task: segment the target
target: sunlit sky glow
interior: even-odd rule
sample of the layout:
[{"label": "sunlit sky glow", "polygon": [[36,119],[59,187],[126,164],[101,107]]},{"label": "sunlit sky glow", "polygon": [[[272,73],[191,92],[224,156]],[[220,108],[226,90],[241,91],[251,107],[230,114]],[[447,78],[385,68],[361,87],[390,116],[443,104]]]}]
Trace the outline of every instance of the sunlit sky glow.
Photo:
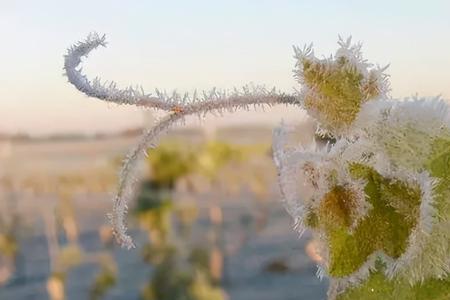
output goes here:
[{"label": "sunlit sky glow", "polygon": [[[48,1],[0,0],[0,132],[28,132],[34,134],[74,132],[112,131],[142,125],[142,116],[139,110],[114,106],[83,96],[67,83],[62,71],[63,55],[69,45],[83,38],[91,31],[107,34],[109,46],[92,54],[84,69],[91,76],[99,75],[104,79],[113,79],[123,86],[130,84],[141,84],[150,92],[154,87],[170,90],[189,91],[214,87],[229,88],[251,82],[275,86],[290,93],[297,86],[292,76],[294,64],[292,46],[313,42],[318,54],[328,55],[335,51],[338,33],[344,36],[352,35],[355,40],[364,42],[363,50],[366,58],[381,65],[391,64],[389,69],[394,97],[408,96],[417,93],[424,96],[442,95],[450,99],[450,1],[292,1],[235,0],[219,1],[87,1]],[[294,119],[302,112],[281,108],[263,113],[245,113],[219,120],[220,124],[258,121],[273,122],[283,118]]]}]

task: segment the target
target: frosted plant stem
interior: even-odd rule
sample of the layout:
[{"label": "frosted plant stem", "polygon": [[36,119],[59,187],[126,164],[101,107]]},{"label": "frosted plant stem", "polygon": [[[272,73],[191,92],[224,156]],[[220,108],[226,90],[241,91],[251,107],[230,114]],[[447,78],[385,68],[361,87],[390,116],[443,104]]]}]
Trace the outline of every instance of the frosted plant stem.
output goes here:
[{"label": "frosted plant stem", "polygon": [[89,35],[85,41],[76,44],[69,48],[65,56],[64,67],[65,73],[70,83],[87,96],[96,98],[105,101],[120,104],[133,105],[148,108],[154,108],[172,112],[200,112],[209,110],[209,107],[214,110],[238,108],[246,108],[251,104],[260,104],[273,103],[273,99],[277,103],[300,103],[295,97],[280,93],[273,89],[269,90],[260,86],[245,86],[241,89],[235,89],[231,91],[222,91],[215,89],[208,92],[204,92],[199,96],[196,92],[192,95],[174,92],[170,94],[155,89],[155,95],[145,93],[142,87],[134,88],[130,87],[123,89],[118,88],[116,83],[112,81],[108,83],[102,81],[97,77],[91,81],[84,75],[79,67],[82,57],[87,57],[91,51],[100,46],[106,46],[106,41],[105,36],[100,37],[98,34],[94,33]]},{"label": "frosted plant stem", "polygon": [[147,148],[155,146],[157,138],[174,124],[181,121],[188,115],[199,114],[215,111],[222,112],[225,110],[233,110],[237,108],[248,108],[249,105],[263,105],[272,106],[276,104],[296,104],[297,100],[295,96],[277,95],[256,96],[256,95],[243,97],[237,96],[219,101],[210,101],[198,103],[188,106],[183,110],[169,114],[154,127],[147,131],[143,136],[141,140],[127,156],[121,169],[118,192],[114,200],[113,212],[110,216],[115,236],[119,244],[125,247],[130,248],[134,247],[131,237],[127,233],[126,223],[124,219],[127,211],[127,204],[134,196],[135,189],[133,184],[137,181],[134,176],[138,161],[146,152]]},{"label": "frosted plant stem", "polygon": [[127,227],[124,220],[127,212],[129,199],[134,197],[135,191],[134,184],[136,181],[134,174],[135,174],[138,160],[143,156],[148,147],[154,146],[153,144],[158,136],[170,127],[174,122],[179,121],[184,117],[180,114],[172,113],[161,121],[154,127],[147,131],[142,137],[140,141],[130,152],[125,159],[120,174],[118,192],[114,199],[113,207],[113,211],[110,215],[110,219],[113,227],[113,231],[117,241],[121,245],[129,249],[134,247],[134,244],[131,238],[127,233]]},{"label": "frosted plant stem", "polygon": [[127,204],[133,197],[136,190],[135,185],[137,181],[135,177],[137,162],[149,147],[153,145],[160,134],[170,128],[172,124],[182,120],[188,115],[197,114],[201,116],[209,112],[215,112],[222,113],[227,111],[232,112],[238,109],[248,110],[252,106],[271,106],[277,104],[301,105],[300,97],[277,92],[275,89],[270,90],[257,86],[244,86],[241,90],[236,89],[229,91],[221,91],[214,89],[208,92],[203,92],[199,97],[195,92],[191,97],[187,94],[181,95],[175,92],[170,95],[156,90],[156,97],[144,92],[142,88],[133,88],[119,89],[114,82],[102,83],[98,77],[91,81],[83,74],[81,68],[77,69],[81,62],[82,57],[87,57],[90,52],[100,46],[106,46],[105,36],[93,33],[84,41],[76,44],[69,48],[65,58],[64,69],[68,79],[76,88],[87,96],[118,104],[134,105],[147,108],[155,108],[170,112],[161,122],[144,134],[139,144],[127,155],[120,173],[119,187],[114,202],[113,212],[110,216],[116,238],[121,245],[130,248],[134,246],[131,237],[128,235],[124,219],[127,211]]}]

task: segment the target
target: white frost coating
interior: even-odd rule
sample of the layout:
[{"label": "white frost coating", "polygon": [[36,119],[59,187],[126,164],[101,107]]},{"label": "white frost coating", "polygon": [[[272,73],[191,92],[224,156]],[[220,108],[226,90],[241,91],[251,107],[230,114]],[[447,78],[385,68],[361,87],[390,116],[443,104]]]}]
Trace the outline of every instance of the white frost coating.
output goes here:
[{"label": "white frost coating", "polygon": [[[389,159],[382,155],[378,155],[374,164],[374,169],[385,178],[389,178],[407,183],[411,187],[419,187],[421,195],[418,222],[411,232],[408,241],[408,246],[404,253],[398,258],[386,264],[386,269],[385,273],[388,278],[392,279],[401,272],[413,270],[417,264],[413,261],[425,252],[425,246],[433,242],[430,238],[438,218],[436,210],[434,206],[435,202],[434,197],[434,190],[438,182],[438,179],[431,177],[427,171],[418,173],[413,171],[400,168],[395,168],[388,163]],[[424,276],[419,272],[409,272],[408,280],[412,284],[424,280]],[[437,253],[428,253],[433,257]]]},{"label": "white frost coating", "polygon": [[282,124],[273,130],[273,158],[278,171],[278,179],[284,205],[289,214],[293,217],[295,224],[295,230],[302,234],[305,230],[304,222],[306,210],[313,206],[318,206],[317,201],[321,199],[329,190],[329,185],[326,179],[327,174],[320,167],[325,164],[324,158],[326,157],[328,151],[328,147],[319,148],[315,142],[311,143],[307,149],[300,145],[296,147],[289,147],[287,140],[288,131],[286,125]]},{"label": "white frost coating", "polygon": [[91,82],[77,67],[81,62],[81,58],[88,55],[95,48],[106,45],[105,36],[101,37],[95,33],[88,36],[86,40],[78,43],[69,48],[65,58],[64,68],[69,81],[80,91],[88,96],[119,104],[127,104],[170,111],[170,114],[154,127],[144,134],[141,141],[126,157],[120,175],[118,192],[114,200],[114,208],[110,217],[116,239],[123,246],[129,248],[134,247],[131,237],[127,233],[126,223],[124,219],[127,209],[127,204],[134,196],[135,171],[137,162],[144,154],[147,148],[152,145],[160,134],[168,129],[175,123],[183,120],[185,116],[194,114],[203,115],[209,112],[216,112],[220,113],[242,109],[248,110],[252,106],[271,106],[277,104],[300,105],[299,97],[278,92],[274,89],[268,90],[259,86],[248,86],[230,91],[221,91],[214,89],[209,92],[204,92],[199,97],[196,92],[191,96],[174,93],[170,96],[156,90],[156,97],[146,93],[141,89],[128,88],[123,90],[117,88],[113,81],[108,85],[102,84],[100,79],[96,78]]},{"label": "white frost coating", "polygon": [[[106,39],[104,35],[100,37],[97,33],[93,33],[88,36],[86,40],[78,43],[69,48],[65,57],[64,69],[69,81],[80,91],[90,97],[94,97],[102,100],[119,104],[126,104],[177,112],[182,111],[189,111],[193,113],[200,113],[206,110],[231,110],[239,108],[246,108],[250,105],[255,104],[273,104],[277,103],[294,104],[300,104],[298,97],[279,92],[274,89],[269,90],[260,86],[245,86],[240,89],[236,89],[229,91],[223,91],[215,89],[208,92],[203,92],[199,94],[196,91],[193,95],[185,94],[182,95],[175,92],[168,94],[155,89],[155,95],[146,93],[141,87],[137,88],[129,87],[125,89],[118,89],[116,82],[103,83],[99,77],[91,81],[82,73],[82,69],[77,69],[80,63],[82,57],[87,57],[90,52],[100,46],[106,46]],[[218,105],[219,100],[221,105]]]},{"label": "white frost coating", "polygon": [[[313,45],[311,44],[302,48],[294,47],[294,56],[296,60],[296,68],[293,74],[301,86],[300,93],[303,99],[307,94],[319,96],[315,90],[316,86],[306,84],[304,72],[303,61],[307,60],[311,62],[319,63],[325,68],[321,71],[326,73],[326,70],[332,68],[340,58],[345,58],[347,62],[345,66],[351,69],[356,69],[363,77],[361,84],[361,88],[367,88],[377,86],[377,99],[389,99],[389,93],[390,89],[389,76],[383,72],[390,66],[381,67],[373,65],[363,58],[361,50],[362,44],[360,43],[353,45],[351,37],[345,40],[339,37],[338,43],[340,47],[336,52],[334,56],[327,57],[319,60],[314,54]],[[307,109],[308,113],[316,118],[319,122],[322,122],[319,112],[314,109]],[[324,128],[319,128],[319,133],[326,134],[332,134]]]},{"label": "white frost coating", "polygon": [[283,123],[273,131],[273,157],[278,173],[278,179],[284,205],[287,210],[294,220],[295,225],[295,229],[301,236],[306,229],[303,223],[304,217],[304,206],[300,199],[301,195],[299,193],[298,185],[296,181],[299,176],[299,166],[295,164],[286,163],[295,153],[293,149],[286,149],[287,132]]},{"label": "white frost coating", "polygon": [[[365,180],[352,180],[347,168],[349,163],[358,162],[374,168],[381,176],[404,182],[410,186],[419,188],[421,193],[417,224],[411,231],[406,250],[399,258],[393,259],[381,251],[377,251],[354,273],[342,278],[332,278],[341,290],[357,285],[366,279],[374,268],[376,257],[384,262],[386,267],[385,274],[391,279],[398,275],[409,274],[408,279],[411,283],[419,282],[431,274],[444,274],[450,264],[441,260],[442,255],[430,257],[437,252],[426,251],[426,247],[433,243],[431,234],[437,220],[437,213],[434,207],[434,189],[438,181],[425,171],[418,172],[414,169],[415,165],[409,163],[405,166],[394,164],[398,160],[387,156],[384,141],[388,143],[395,141],[401,145],[405,145],[402,131],[418,128],[428,137],[439,137],[445,134],[448,122],[448,111],[443,105],[443,101],[438,99],[427,101],[416,99],[403,101],[383,100],[370,102],[366,105],[372,108],[372,115],[366,107],[360,113],[366,116],[357,120],[358,128],[353,128],[348,137],[339,138],[331,148],[326,147],[319,149],[315,147],[305,148],[286,148],[286,132],[282,127],[274,131],[274,159],[279,171],[279,179],[287,209],[304,230],[304,219],[311,207],[311,198],[321,199],[330,186],[326,179],[317,184],[320,174],[329,174],[334,169],[337,175],[334,184],[345,186],[354,192],[357,200],[356,215],[351,218],[356,222],[365,217],[372,206],[365,200]],[[309,195],[301,187],[301,172],[295,172],[306,164],[310,164],[309,181],[315,181],[313,196]],[[443,271],[439,273],[435,271],[423,273],[424,264],[420,261],[429,261],[434,266],[439,265]],[[379,135],[380,126],[386,129],[394,128],[399,132]],[[328,259],[323,251],[325,264],[319,270],[319,274],[326,274]],[[422,161],[424,157],[417,157],[415,161]],[[326,239],[318,241],[327,244]],[[337,289],[330,289],[332,295]],[[424,112],[418,117],[418,111]],[[350,232],[357,223],[353,223]],[[421,145],[423,149],[429,145]],[[416,152],[410,151],[411,156]],[[429,149],[424,153],[429,154]],[[317,201],[314,205],[321,204]],[[315,233],[320,237],[320,232]]]},{"label": "white frost coating", "polygon": [[142,88],[138,89],[130,87],[123,89],[117,88],[116,82],[102,83],[100,79],[96,78],[91,81],[82,73],[82,69],[77,69],[80,63],[82,57],[87,57],[90,52],[100,46],[106,47],[106,35],[100,36],[96,33],[92,33],[87,37],[85,41],[79,42],[68,49],[65,59],[64,67],[65,73],[68,78],[69,82],[73,84],[77,89],[88,96],[119,104],[131,104],[141,106],[148,106],[165,110],[170,110],[174,104],[170,101],[163,101],[159,98],[145,93]]},{"label": "white frost coating", "polygon": [[330,283],[333,287],[333,289],[330,289],[328,294],[329,300],[334,299],[348,288],[357,286],[368,278],[372,272],[376,271],[376,261],[380,260],[387,264],[392,264],[393,260],[389,257],[385,255],[382,251],[376,251],[368,257],[366,261],[359,269],[359,270],[349,276],[337,278],[332,278]]},{"label": "white frost coating", "polygon": [[112,224],[114,234],[119,244],[129,249],[134,247],[131,237],[127,233],[126,223],[124,219],[127,211],[127,204],[134,196],[135,189],[134,184],[136,181],[135,177],[136,165],[140,158],[144,155],[148,147],[153,147],[161,133],[169,129],[173,124],[182,120],[184,115],[172,113],[144,134],[140,142],[135,147],[126,157],[120,172],[118,192],[114,200],[113,211],[109,216]]}]

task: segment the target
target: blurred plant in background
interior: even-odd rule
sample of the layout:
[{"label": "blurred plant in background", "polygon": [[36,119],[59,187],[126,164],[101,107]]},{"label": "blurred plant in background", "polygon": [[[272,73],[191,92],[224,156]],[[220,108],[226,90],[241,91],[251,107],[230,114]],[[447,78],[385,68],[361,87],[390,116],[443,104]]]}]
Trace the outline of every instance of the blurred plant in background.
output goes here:
[{"label": "blurred plant in background", "polygon": [[[155,269],[150,281],[143,294],[143,298],[147,300],[164,299],[220,300],[225,298],[221,285],[224,261],[222,228],[222,209],[212,201],[208,203],[211,227],[208,237],[210,242],[203,247],[199,247],[193,240],[191,228],[196,221],[199,209],[195,202],[183,201],[183,199],[174,199],[176,186],[184,179],[186,185],[195,190],[198,185],[196,176],[201,176],[214,185],[221,173],[221,169],[234,162],[240,163],[247,155],[257,152],[252,148],[241,146],[234,146],[220,142],[212,141],[204,144],[189,147],[169,143],[163,144],[156,149],[150,150],[147,160],[151,174],[149,179],[143,182],[134,211],[142,228],[148,232],[150,244],[146,246],[143,255],[145,260],[153,265]],[[249,181],[252,176],[246,176]]]},{"label": "blurred plant in background", "polygon": [[[81,187],[84,192],[105,192],[113,181],[109,181],[110,176],[102,176],[100,171],[90,178],[81,178],[76,175],[71,176],[67,175],[58,177],[56,185],[56,193],[58,196],[58,201],[55,213],[55,218],[47,215],[47,235],[49,246],[51,262],[52,274],[48,280],[47,287],[51,300],[61,300],[66,299],[65,294],[66,279],[70,270],[84,263],[94,263],[100,265],[100,271],[94,281],[90,293],[91,300],[101,299],[108,289],[114,286],[116,282],[116,270],[115,261],[107,251],[97,252],[87,252],[79,245],[79,234],[73,202],[74,195]],[[57,233],[59,228],[61,228],[66,240],[61,242],[61,235]],[[89,179],[89,184],[85,181]]]},{"label": "blurred plant in background", "polygon": [[[88,253],[79,245],[79,232],[76,214],[73,204],[75,195],[93,194],[105,192],[116,183],[112,172],[105,170],[93,170],[81,174],[70,174],[58,175],[42,174],[24,178],[15,183],[17,189],[29,191],[36,199],[50,198],[55,200],[54,205],[46,206],[38,206],[37,212],[43,218],[51,273],[47,281],[47,290],[51,300],[61,300],[66,299],[66,282],[68,274],[72,269],[86,263],[93,263],[101,265],[101,270],[92,287],[91,299],[100,299],[110,287],[114,285],[117,271],[114,260],[108,252]],[[5,235],[4,243],[0,242],[1,249],[5,248],[5,254],[12,259],[18,251],[17,234]],[[1,229],[6,230],[11,227],[6,224]],[[14,220],[19,219],[17,214]],[[15,212],[11,208],[9,212]],[[20,226],[15,226],[16,230]]]},{"label": "blurred plant in background", "polygon": [[109,289],[113,288],[117,283],[117,274],[118,272],[114,258],[107,252],[103,253],[97,254],[100,267],[100,271],[95,278],[90,290],[90,300],[98,300],[103,298]]},{"label": "blurred plant in background", "polygon": [[19,251],[18,237],[21,226],[21,221],[19,213],[15,205],[15,197],[14,184],[9,180],[2,180],[1,185],[9,191],[5,203],[7,206],[0,215],[0,287],[10,280],[16,271],[17,258]]},{"label": "blurred plant in background", "polygon": [[[189,299],[224,299],[228,297],[226,292],[232,285],[227,276],[227,257],[238,253],[254,235],[264,229],[269,213],[267,203],[269,183],[275,174],[270,164],[270,147],[267,143],[239,145],[216,141],[204,141],[201,137],[198,142],[185,144],[176,139],[170,139],[157,149],[151,150],[146,162],[148,176],[140,187],[138,200],[133,204],[132,225],[138,224],[144,233],[133,227],[133,234],[144,240],[147,235],[149,243],[141,248],[142,259],[135,259],[141,266],[142,260],[149,265],[143,269],[151,271],[148,275],[140,274],[137,288],[142,287],[142,299],[190,297]],[[17,210],[27,219],[23,236],[19,236],[19,214],[16,221],[12,221],[16,207],[2,207],[2,211],[8,211],[0,229],[12,237],[6,245],[16,247],[15,256],[21,255],[17,271],[17,262],[11,259],[8,269],[8,277],[4,279],[5,289],[0,290],[0,297],[9,290],[13,290],[20,286],[26,289],[40,281],[50,300],[73,299],[75,293],[80,293],[84,299],[106,299],[123,290],[128,271],[119,269],[121,258],[111,243],[112,233],[109,226],[100,227],[96,236],[96,227],[84,224],[86,217],[115,184],[114,172],[117,162],[114,154],[109,164],[100,168],[89,166],[72,172],[62,168],[54,171],[42,170],[27,172],[8,181],[4,177],[1,183],[2,195],[12,201],[0,201],[1,205],[21,205]],[[222,206],[229,204],[227,193],[250,199],[251,213],[244,209],[238,213],[237,223],[227,230],[237,230],[231,244],[225,242],[225,227]],[[23,244],[36,246],[36,251],[18,248]],[[144,286],[141,281],[148,276],[149,280]],[[133,258],[136,253],[125,253]],[[95,213],[91,216],[98,219]]]}]

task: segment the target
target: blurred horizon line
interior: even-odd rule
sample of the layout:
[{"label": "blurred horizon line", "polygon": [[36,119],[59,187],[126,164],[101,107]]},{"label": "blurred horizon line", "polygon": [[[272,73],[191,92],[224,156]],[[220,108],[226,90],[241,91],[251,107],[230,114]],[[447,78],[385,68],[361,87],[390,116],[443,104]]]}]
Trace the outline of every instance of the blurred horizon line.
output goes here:
[{"label": "blurred horizon line", "polygon": [[[122,129],[110,130],[97,130],[91,133],[78,130],[79,131],[53,132],[40,134],[24,131],[10,132],[4,131],[0,131],[0,141],[32,141],[36,140],[39,141],[78,140],[88,140],[103,139],[119,137],[131,137],[140,136],[145,129],[145,126],[135,126]],[[219,124],[215,129],[222,130],[227,130],[240,129],[244,128],[248,130],[272,130],[272,128],[269,124],[262,122],[255,122],[253,123],[231,124]],[[195,133],[202,132],[206,130],[205,126],[199,125],[188,125],[190,126],[172,128],[170,131],[178,132]]]}]

